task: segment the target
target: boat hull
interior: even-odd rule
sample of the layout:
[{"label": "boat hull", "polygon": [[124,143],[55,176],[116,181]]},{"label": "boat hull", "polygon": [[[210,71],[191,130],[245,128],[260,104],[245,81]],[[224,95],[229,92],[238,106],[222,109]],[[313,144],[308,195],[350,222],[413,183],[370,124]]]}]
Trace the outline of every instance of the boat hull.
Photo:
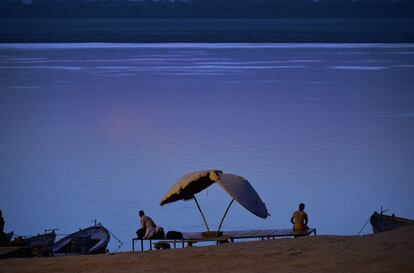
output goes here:
[{"label": "boat hull", "polygon": [[0,246],[4,246],[8,245],[10,241],[13,236],[14,232],[11,232],[7,233],[3,233],[3,236],[0,236],[1,237],[0,240]]},{"label": "boat hull", "polygon": [[101,225],[97,225],[83,229],[82,229],[63,238],[57,242],[53,246],[52,251],[54,255],[75,255],[104,253],[106,253],[106,248],[110,240],[110,235],[106,228]]},{"label": "boat hull", "polygon": [[373,232],[375,233],[393,230],[400,227],[412,224],[414,224],[414,220],[407,219],[405,218],[397,217],[393,215],[387,215],[380,213],[374,212],[371,217],[370,220],[371,226],[372,224]]},{"label": "boat hull", "polygon": [[56,238],[56,235],[54,231],[52,232],[43,234],[26,238],[24,238],[24,246],[32,248],[47,248],[51,247],[54,243]]}]

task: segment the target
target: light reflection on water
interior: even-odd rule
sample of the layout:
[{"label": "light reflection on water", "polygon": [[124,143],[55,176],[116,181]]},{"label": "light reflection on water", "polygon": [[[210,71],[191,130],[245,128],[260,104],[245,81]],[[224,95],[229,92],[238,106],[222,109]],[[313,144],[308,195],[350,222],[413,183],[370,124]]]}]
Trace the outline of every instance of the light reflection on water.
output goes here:
[{"label": "light reflection on water", "polygon": [[[6,230],[14,230],[18,234],[34,234],[46,228],[59,227],[63,234],[91,224],[90,220],[96,218],[124,241],[124,250],[128,250],[130,239],[138,226],[137,211],[142,208],[167,230],[195,231],[204,229],[201,219],[193,202],[179,202],[161,207],[157,204],[164,193],[184,173],[200,169],[215,168],[245,176],[258,191],[273,216],[265,220],[259,219],[234,204],[224,224],[224,229],[288,228],[291,213],[301,201],[306,202],[311,224],[322,234],[356,234],[371,213],[382,205],[405,217],[414,218],[412,203],[414,168],[414,96],[413,91],[414,44],[169,44],[64,44],[12,45],[2,44],[0,48],[0,123],[2,127],[0,138],[0,185],[1,195],[0,204],[6,219]],[[219,188],[214,186],[198,195],[211,226],[216,227],[230,198]],[[111,249],[117,248],[113,241]]]}]

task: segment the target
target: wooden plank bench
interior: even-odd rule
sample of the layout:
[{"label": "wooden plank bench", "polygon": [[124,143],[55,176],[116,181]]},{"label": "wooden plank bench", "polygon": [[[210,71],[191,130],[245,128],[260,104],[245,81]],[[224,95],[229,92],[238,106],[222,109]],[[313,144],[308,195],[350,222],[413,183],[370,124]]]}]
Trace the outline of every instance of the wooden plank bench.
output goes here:
[{"label": "wooden plank bench", "polygon": [[169,243],[174,245],[174,249],[179,242],[183,248],[185,243],[210,242],[214,242],[214,241],[218,244],[219,241],[229,240],[233,243],[237,239],[273,239],[283,237],[293,237],[308,236],[312,234],[316,235],[316,228],[311,228],[306,231],[296,232],[291,229],[279,229],[257,230],[246,230],[228,231],[224,231],[222,236],[218,237],[204,238],[201,232],[183,232],[183,239],[146,239],[132,238],[132,251],[135,251],[135,242],[140,240],[141,244],[141,251],[144,251],[144,241],[149,241],[149,247],[152,251],[153,244],[157,242]]},{"label": "wooden plank bench", "polygon": [[216,242],[217,244],[221,241],[229,240],[232,241],[232,238],[229,236],[221,236],[219,237],[203,238],[173,239],[145,239],[133,238],[132,241],[132,251],[135,251],[135,242],[140,240],[141,244],[141,251],[144,251],[144,241],[149,241],[149,249],[152,250],[153,245],[154,245],[158,243],[164,243],[173,244],[174,248],[177,248],[177,244],[181,244],[182,248],[184,248],[185,244],[185,243],[194,244],[192,243],[205,242]]},{"label": "wooden plank bench", "polygon": [[228,236],[221,236],[219,237],[202,238],[194,239],[170,239],[156,240],[157,242],[152,243],[154,246],[159,243],[172,244],[174,245],[174,248],[176,248],[177,242],[180,243],[184,249],[184,244],[186,243],[190,245],[201,242],[216,242],[217,246],[220,242],[225,241],[231,241],[232,238]]}]

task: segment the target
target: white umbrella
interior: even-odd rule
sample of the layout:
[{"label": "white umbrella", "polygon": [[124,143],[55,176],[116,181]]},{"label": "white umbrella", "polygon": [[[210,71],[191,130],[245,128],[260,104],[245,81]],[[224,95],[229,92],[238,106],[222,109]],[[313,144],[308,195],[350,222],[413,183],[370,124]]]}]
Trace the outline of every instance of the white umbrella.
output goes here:
[{"label": "white umbrella", "polygon": [[232,198],[232,200],[226,210],[220,223],[218,230],[219,232],[225,217],[231,205],[235,200],[241,205],[249,211],[257,216],[261,218],[267,218],[269,214],[266,206],[258,194],[248,181],[244,178],[240,176],[233,174],[229,174],[221,173],[217,182]]}]

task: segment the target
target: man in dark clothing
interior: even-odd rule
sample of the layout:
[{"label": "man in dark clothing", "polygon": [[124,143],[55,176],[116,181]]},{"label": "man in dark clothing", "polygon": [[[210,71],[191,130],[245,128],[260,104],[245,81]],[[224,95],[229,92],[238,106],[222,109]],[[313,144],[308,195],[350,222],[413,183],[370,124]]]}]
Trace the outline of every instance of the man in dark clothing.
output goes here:
[{"label": "man in dark clothing", "polygon": [[2,240],[5,234],[4,233],[4,227],[5,223],[4,219],[2,215],[2,211],[0,209],[0,241]]}]

